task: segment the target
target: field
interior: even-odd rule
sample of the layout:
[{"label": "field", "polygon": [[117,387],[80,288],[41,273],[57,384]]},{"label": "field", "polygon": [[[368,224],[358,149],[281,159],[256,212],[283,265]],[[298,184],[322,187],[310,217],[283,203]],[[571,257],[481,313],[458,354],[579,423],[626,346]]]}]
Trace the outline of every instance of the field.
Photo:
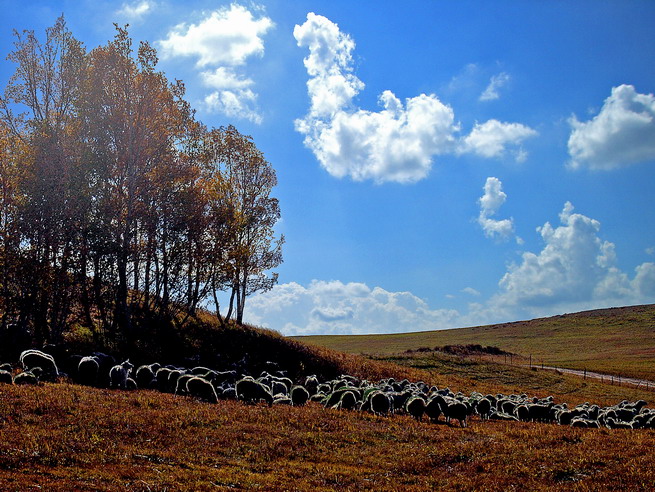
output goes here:
[{"label": "field", "polygon": [[598,310],[512,323],[449,330],[381,335],[319,336],[295,337],[296,340],[349,353],[384,356],[399,354],[409,349],[414,350],[422,347],[431,348],[454,345],[478,344],[492,346],[523,356],[526,362],[531,355],[534,364],[593,371],[608,374],[655,380],[655,305],[646,305]]},{"label": "field", "polygon": [[[0,389],[0,489],[5,490],[133,490],[137,491],[261,489],[322,490],[431,490],[439,487],[458,490],[554,490],[596,490],[600,489],[649,490],[655,482],[654,452],[655,430],[585,430],[546,424],[471,421],[469,428],[417,422],[406,416],[380,417],[365,413],[325,409],[315,403],[303,408],[251,406],[229,400],[213,405],[151,391],[123,392],[96,389],[67,384],[49,384],[39,387],[4,387]],[[588,395],[577,380],[579,398]],[[622,396],[641,396],[624,388]]]},{"label": "field", "polygon": [[[655,430],[581,429],[549,424],[470,420],[468,428],[440,423],[417,422],[404,414],[384,417],[362,412],[327,409],[314,402],[304,407],[249,405],[227,400],[212,405],[183,397],[146,390],[130,392],[84,387],[66,381],[33,387],[0,385],[0,490],[92,491],[307,490],[317,491],[340,490],[653,490],[655,486]],[[432,346],[448,344],[453,340],[424,338],[417,334],[394,337],[371,337],[379,354],[363,357],[313,345],[307,346],[261,330],[255,340],[263,348],[288,343],[285,358],[294,350],[307,363],[314,357],[317,366],[376,379],[382,377],[409,378],[467,393],[524,393],[574,405],[587,401],[604,405],[644,399],[653,407],[655,392],[592,381],[540,369],[500,363],[487,356],[460,357],[430,350],[406,352],[407,348],[420,348],[429,339]],[[529,343],[489,337],[475,342],[508,348]],[[653,307],[632,313],[637,320],[653,315]],[[565,337],[568,332],[553,326],[551,337]],[[493,333],[504,333],[500,327],[487,329]],[[635,333],[642,329],[640,320],[635,325]],[[589,360],[599,360],[592,350]],[[472,338],[461,337],[458,341],[469,342]],[[528,327],[529,334],[540,330]],[[547,320],[534,320],[542,326]]]}]

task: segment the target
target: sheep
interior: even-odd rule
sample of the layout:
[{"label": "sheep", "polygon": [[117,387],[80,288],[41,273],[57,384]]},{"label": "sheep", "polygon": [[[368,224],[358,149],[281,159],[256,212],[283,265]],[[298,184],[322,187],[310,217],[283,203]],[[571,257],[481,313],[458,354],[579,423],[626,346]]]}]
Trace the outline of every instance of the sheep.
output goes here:
[{"label": "sheep", "polygon": [[489,419],[492,420],[510,421],[514,421],[519,422],[518,418],[513,415],[508,414],[501,411],[497,411],[490,414]]},{"label": "sheep", "polygon": [[9,384],[13,384],[13,380],[12,373],[8,371],[1,369],[0,370],[0,383]]},{"label": "sheep", "polygon": [[421,421],[424,414],[426,410],[426,402],[422,397],[418,396],[413,396],[406,401],[405,407],[405,411],[414,418],[418,421]]},{"label": "sheep", "polygon": [[127,380],[134,366],[128,360],[118,365],[113,366],[110,372],[110,388],[126,389]]},{"label": "sheep", "polygon": [[425,410],[425,414],[427,415],[431,422],[437,422],[439,418],[442,413],[442,407],[441,403],[444,398],[440,395],[436,395],[429,400],[426,406]]},{"label": "sheep", "polygon": [[157,362],[156,364],[145,365],[139,366],[135,374],[135,380],[139,388],[151,388],[156,381],[156,373],[160,366]]},{"label": "sheep", "polygon": [[249,403],[256,403],[263,399],[271,406],[274,400],[273,396],[267,387],[251,378],[244,378],[236,382],[236,393],[237,399]]},{"label": "sheep", "polygon": [[4,371],[9,372],[11,373],[13,369],[11,364],[9,363],[2,363],[4,364],[0,364],[0,370]]},{"label": "sheep", "polygon": [[488,419],[491,412],[492,403],[486,396],[477,402],[476,409],[477,413],[479,414],[481,419]]},{"label": "sheep", "polygon": [[354,392],[350,391],[344,391],[341,395],[338,403],[331,408],[334,408],[352,410],[356,407],[357,403],[357,397]]},{"label": "sheep", "polygon": [[293,406],[302,406],[306,404],[310,397],[310,394],[308,390],[302,386],[292,386],[290,397],[292,401]]},{"label": "sheep", "polygon": [[521,421],[528,421],[530,418],[530,411],[528,406],[524,404],[515,407],[514,412],[513,414]]},{"label": "sheep", "polygon": [[188,394],[187,383],[191,378],[196,377],[194,374],[184,374],[177,377],[176,385],[174,393],[177,395],[184,395]]},{"label": "sheep", "polygon": [[86,356],[79,361],[77,373],[80,384],[93,386],[97,384],[98,377],[100,366],[98,358],[94,356]]},{"label": "sheep", "polygon": [[[205,379],[199,376],[192,376],[186,380],[186,394],[204,401],[211,403],[218,403],[218,398],[215,389],[211,383]],[[180,381],[182,378],[178,382],[178,386]]]},{"label": "sheep", "polygon": [[466,404],[457,400],[453,400],[448,402],[446,408],[441,408],[448,423],[452,419],[459,420],[461,427],[465,427],[469,409]]},{"label": "sheep", "polygon": [[15,376],[14,381],[15,385],[37,385],[39,381],[37,375],[33,371],[40,368],[34,368],[31,370],[22,372]]},{"label": "sheep", "polygon": [[378,415],[386,415],[392,413],[393,409],[391,401],[389,397],[384,393],[380,391],[375,391],[370,397],[370,406],[372,412]]},{"label": "sheep", "polygon": [[315,375],[311,375],[306,377],[304,382],[304,386],[308,392],[312,395],[316,394],[318,391],[319,382],[317,376]]},{"label": "sheep", "polygon": [[38,350],[30,349],[22,352],[19,359],[21,364],[26,372],[36,367],[40,367],[43,372],[43,379],[54,381],[59,374],[54,358],[50,355]]}]

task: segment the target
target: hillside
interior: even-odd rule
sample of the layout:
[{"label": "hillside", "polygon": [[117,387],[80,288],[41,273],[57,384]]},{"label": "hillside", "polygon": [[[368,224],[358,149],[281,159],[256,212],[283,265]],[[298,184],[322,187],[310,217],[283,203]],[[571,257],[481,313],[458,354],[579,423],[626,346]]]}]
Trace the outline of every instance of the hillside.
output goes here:
[{"label": "hillside", "polygon": [[431,348],[453,345],[478,344],[497,347],[505,351],[521,355],[527,358],[531,355],[534,363],[573,369],[584,369],[603,373],[655,380],[655,305],[644,305],[588,311],[545,318],[484,326],[435,331],[378,335],[318,336],[295,337],[296,340],[349,353],[386,356],[424,347]]}]

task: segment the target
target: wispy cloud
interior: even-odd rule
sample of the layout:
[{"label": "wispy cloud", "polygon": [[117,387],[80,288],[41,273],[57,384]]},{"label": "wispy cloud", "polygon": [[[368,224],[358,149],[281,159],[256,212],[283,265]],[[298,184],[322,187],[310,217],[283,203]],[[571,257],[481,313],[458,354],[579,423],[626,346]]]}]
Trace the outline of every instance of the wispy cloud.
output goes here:
[{"label": "wispy cloud", "polygon": [[499,90],[507,84],[511,79],[510,75],[504,72],[499,73],[499,74],[492,76],[488,86],[486,88],[482,93],[479,98],[480,101],[489,101],[499,99],[500,95]]},{"label": "wispy cloud", "polygon": [[116,12],[118,16],[131,21],[139,20],[147,14],[152,12],[156,4],[155,2],[148,0],[144,0],[140,1],[123,3],[120,9]]}]

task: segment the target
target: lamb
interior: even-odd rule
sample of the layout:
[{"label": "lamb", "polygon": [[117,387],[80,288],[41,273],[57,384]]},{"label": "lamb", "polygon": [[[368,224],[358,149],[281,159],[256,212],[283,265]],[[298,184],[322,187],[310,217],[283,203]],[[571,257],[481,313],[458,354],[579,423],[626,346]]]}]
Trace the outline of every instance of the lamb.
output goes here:
[{"label": "lamb", "polygon": [[23,351],[20,355],[20,362],[25,370],[28,371],[36,367],[40,367],[43,372],[43,378],[49,380],[54,381],[59,374],[54,358],[50,355],[38,350],[32,349]]},{"label": "lamb", "polygon": [[13,369],[11,364],[7,363],[2,363],[4,364],[0,364],[0,370],[6,371],[11,373]]},{"label": "lamb", "polygon": [[100,365],[98,358],[94,356],[86,356],[81,359],[78,365],[78,379],[80,384],[93,386],[97,384]]},{"label": "lamb", "polygon": [[113,366],[110,372],[110,388],[126,389],[127,385],[127,380],[134,366],[127,360],[122,363],[118,365]]},{"label": "lamb", "polygon": [[271,406],[274,400],[273,396],[267,387],[251,378],[244,378],[236,382],[236,391],[237,399],[249,403],[256,403],[262,400],[264,400]]},{"label": "lamb", "polygon": [[313,375],[309,376],[307,376],[304,383],[304,386],[308,392],[312,395],[316,394],[318,391],[319,382],[317,376]]},{"label": "lamb", "polygon": [[10,372],[6,370],[0,369],[0,383],[9,384],[13,384],[13,378],[11,372]]}]

